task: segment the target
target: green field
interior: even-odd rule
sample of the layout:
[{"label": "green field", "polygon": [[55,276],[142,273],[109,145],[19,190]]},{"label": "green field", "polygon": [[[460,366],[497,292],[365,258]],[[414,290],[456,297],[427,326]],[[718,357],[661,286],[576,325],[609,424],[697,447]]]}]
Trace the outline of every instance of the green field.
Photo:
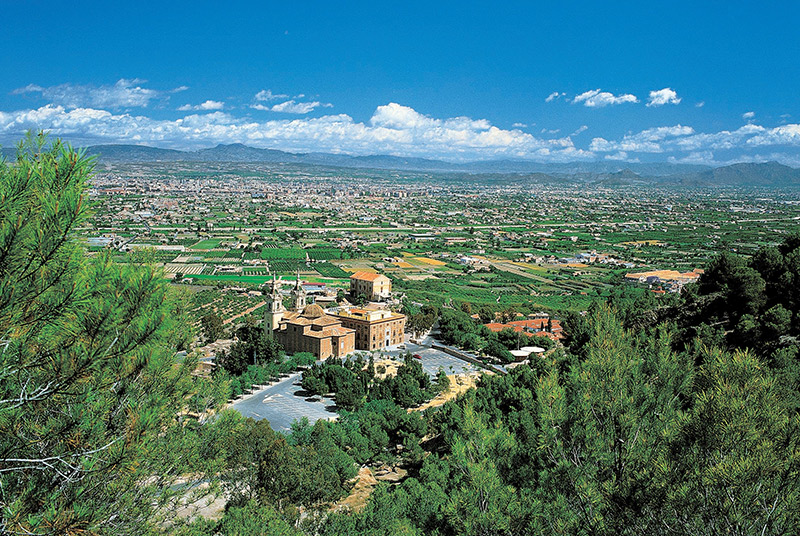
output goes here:
[{"label": "green field", "polygon": [[292,273],[298,270],[302,270],[306,269],[305,262],[300,260],[274,260],[269,262],[270,269],[277,273]]},{"label": "green field", "polygon": [[341,250],[337,249],[329,248],[315,248],[307,250],[309,257],[313,260],[323,260],[340,259],[342,254]]},{"label": "green field", "polygon": [[[205,274],[193,275],[186,277],[198,280],[213,281],[221,281],[230,283],[234,283],[260,285],[272,280],[272,276],[253,276],[233,274],[217,274],[215,275]],[[322,282],[334,286],[341,286],[341,282],[331,278],[308,276],[301,276],[301,281],[312,282]],[[281,276],[282,281],[295,281],[294,277]]]},{"label": "green field", "polygon": [[213,275],[207,274],[203,274],[199,275],[195,275],[189,276],[193,279],[200,280],[207,280],[254,284],[263,284],[272,279],[272,276],[250,276],[234,274],[217,274]]},{"label": "green field", "polygon": [[349,278],[350,273],[343,270],[337,266],[333,264],[326,262],[321,263],[317,263],[313,264],[314,269],[321,275],[326,277],[339,278]]},{"label": "green field", "polygon": [[306,252],[304,249],[296,247],[277,247],[275,248],[266,248],[262,249],[260,257],[264,260],[306,260]]},{"label": "green field", "polygon": [[256,276],[262,276],[269,275],[267,268],[261,267],[243,267],[243,275]]},{"label": "green field", "polygon": [[219,247],[219,246],[223,239],[205,239],[189,247],[189,249],[211,249]]}]

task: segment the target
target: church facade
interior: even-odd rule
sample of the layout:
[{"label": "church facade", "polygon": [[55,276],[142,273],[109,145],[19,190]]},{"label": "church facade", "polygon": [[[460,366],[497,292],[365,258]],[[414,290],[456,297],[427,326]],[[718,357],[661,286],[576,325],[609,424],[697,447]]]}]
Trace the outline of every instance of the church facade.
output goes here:
[{"label": "church facade", "polygon": [[291,310],[285,310],[279,290],[279,282],[275,279],[271,282],[264,317],[264,328],[270,330],[284,348],[287,354],[293,354],[299,352],[309,352],[319,359],[326,359],[331,356],[341,357],[355,351],[355,330],[344,327],[338,318],[326,314],[320,306],[315,304],[307,305],[307,296],[301,285],[299,275],[291,292]]}]

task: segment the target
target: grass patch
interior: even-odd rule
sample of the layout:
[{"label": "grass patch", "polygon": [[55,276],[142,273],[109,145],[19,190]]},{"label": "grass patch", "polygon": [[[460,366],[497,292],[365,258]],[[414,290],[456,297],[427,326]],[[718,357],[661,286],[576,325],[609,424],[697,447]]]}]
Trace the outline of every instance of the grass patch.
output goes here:
[{"label": "grass patch", "polygon": [[205,239],[191,246],[189,249],[212,249],[218,247],[222,241],[222,239]]}]

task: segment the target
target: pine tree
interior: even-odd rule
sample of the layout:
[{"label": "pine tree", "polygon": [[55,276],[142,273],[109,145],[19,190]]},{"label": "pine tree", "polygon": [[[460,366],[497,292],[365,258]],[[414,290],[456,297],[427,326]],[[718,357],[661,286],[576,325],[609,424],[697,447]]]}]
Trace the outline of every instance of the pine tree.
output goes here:
[{"label": "pine tree", "polygon": [[704,364],[698,375],[693,407],[676,422],[669,434],[671,447],[659,464],[667,496],[660,518],[664,526],[674,533],[705,535],[798,534],[800,526],[800,422],[772,372],[750,353],[739,351],[732,353],[704,347],[702,360]]},{"label": "pine tree", "polygon": [[595,534],[654,533],[658,519],[651,511],[658,510],[659,488],[655,485],[656,463],[669,447],[666,432],[679,414],[681,398],[689,393],[693,373],[691,363],[672,352],[667,335],[636,342],[633,332],[625,331],[619,321],[606,307],[596,308],[588,324],[591,330],[583,361],[576,361],[563,381],[555,369],[542,378],[537,395],[540,427],[541,485],[536,491],[540,501],[550,504],[547,516],[550,522],[571,533],[581,530]]},{"label": "pine tree", "polygon": [[176,329],[163,275],[151,266],[115,265],[107,253],[89,259],[74,235],[90,214],[85,183],[92,173],[93,160],[57,141],[48,146],[41,134],[20,145],[16,162],[0,164],[0,346],[0,531],[37,534],[90,532],[122,534],[140,532],[154,515],[163,513],[169,498],[162,488],[173,478],[182,449],[166,445],[189,387],[190,360],[176,363],[175,346],[185,334]]}]

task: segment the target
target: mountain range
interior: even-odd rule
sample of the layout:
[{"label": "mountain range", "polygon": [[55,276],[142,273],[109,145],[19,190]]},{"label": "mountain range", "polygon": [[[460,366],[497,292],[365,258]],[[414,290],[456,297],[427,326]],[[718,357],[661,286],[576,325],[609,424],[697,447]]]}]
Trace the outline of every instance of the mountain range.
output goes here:
[{"label": "mountain range", "polygon": [[[214,147],[192,151],[183,151],[136,145],[100,145],[87,147],[87,152],[98,156],[102,162],[164,162],[177,161],[200,162],[258,162],[303,164],[355,168],[367,168],[405,171],[481,173],[543,173],[563,175],[574,175],[584,173],[616,173],[622,168],[619,162],[589,162],[545,163],[508,159],[457,163],[425,158],[384,155],[355,156],[340,154],[312,152],[308,153],[294,153],[271,149],[261,149],[238,144],[221,144]],[[658,176],[708,170],[708,166],[665,163],[625,163],[626,167],[641,175]]]},{"label": "mountain range", "polygon": [[[730,187],[800,187],[800,170],[776,162],[756,163],[740,163],[714,168],[710,166],[668,163],[626,163],[606,161],[557,163],[545,163],[508,159],[462,163],[455,163],[432,159],[383,155],[357,156],[327,153],[292,153],[279,150],[254,148],[243,144],[221,144],[214,147],[192,151],[185,151],[138,145],[96,145],[85,148],[88,154],[97,156],[101,163],[198,162],[274,163],[422,172],[488,174],[535,175],[535,182],[544,182],[549,175],[554,180],[568,179],[572,182],[582,182],[606,186],[645,185],[669,185],[687,187],[723,186]],[[3,149],[3,155],[10,159],[14,153],[13,149]]]}]

